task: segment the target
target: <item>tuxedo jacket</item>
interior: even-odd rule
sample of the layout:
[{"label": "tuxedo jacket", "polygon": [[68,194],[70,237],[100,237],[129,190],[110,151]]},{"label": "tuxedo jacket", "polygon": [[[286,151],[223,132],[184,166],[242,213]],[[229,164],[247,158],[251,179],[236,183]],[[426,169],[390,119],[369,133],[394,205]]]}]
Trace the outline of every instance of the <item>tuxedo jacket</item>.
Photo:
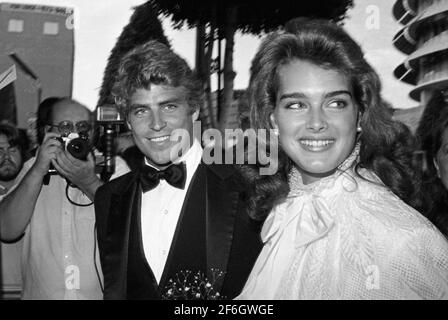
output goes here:
[{"label": "tuxedo jacket", "polygon": [[212,279],[212,269],[225,272],[214,284],[214,290],[230,300],[240,293],[262,247],[259,235],[259,226],[247,216],[244,192],[244,187],[234,166],[230,165],[207,165],[200,163],[189,185],[173,238],[163,273],[158,284],[144,254],[141,231],[141,189],[138,166],[134,166],[133,171],[107,183],[98,189],[95,196],[96,225],[101,264],[104,277],[104,299],[159,299],[163,297],[172,283],[181,272],[189,270],[193,273],[200,272]]}]

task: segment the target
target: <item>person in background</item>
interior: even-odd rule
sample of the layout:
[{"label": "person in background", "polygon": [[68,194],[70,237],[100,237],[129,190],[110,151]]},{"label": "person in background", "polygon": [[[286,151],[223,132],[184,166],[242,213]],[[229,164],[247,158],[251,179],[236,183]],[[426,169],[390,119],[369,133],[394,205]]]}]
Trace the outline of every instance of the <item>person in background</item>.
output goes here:
[{"label": "person in background", "polygon": [[0,195],[5,194],[14,184],[16,178],[22,168],[23,164],[27,157],[26,154],[26,144],[18,129],[11,125],[7,124],[0,124]]},{"label": "person in background", "polygon": [[[23,236],[22,263],[23,299],[102,299],[100,267],[96,265],[95,216],[92,201],[97,188],[103,183],[95,173],[95,160],[92,152],[87,153],[86,159],[77,159],[64,147],[69,139],[81,136],[91,145],[94,134],[92,113],[83,105],[69,98],[54,98],[45,99],[39,106],[37,123],[40,145],[35,156],[25,163],[17,179],[18,183],[5,195],[0,198],[0,238],[4,241],[13,241]],[[58,174],[49,175],[49,170],[53,167]],[[116,174],[120,174],[118,164]]]},{"label": "person in background", "polygon": [[420,121],[417,131],[417,136],[420,142],[420,149],[425,152],[425,161],[426,167],[423,173],[423,190],[427,198],[424,214],[448,237],[448,101],[448,89],[445,94],[441,91],[436,91],[428,103]]},{"label": "person in background", "polygon": [[358,44],[340,27],[328,21],[299,18],[287,23],[286,30],[270,34],[262,43],[252,63],[250,83],[248,91],[251,110],[251,124],[253,128],[269,130],[278,135],[279,155],[279,171],[273,176],[258,176],[251,166],[245,167],[252,195],[249,200],[252,216],[264,221],[261,234],[264,245],[239,299],[448,299],[448,242],[432,223],[410,206],[418,189],[413,182],[411,149],[403,125],[392,120],[390,111],[380,96],[381,85],[379,77],[366,61]]},{"label": "person in background", "polygon": [[[23,163],[26,158],[26,145],[19,133],[18,129],[11,125],[7,124],[0,124],[0,196],[5,194],[17,183],[16,179],[23,166]],[[22,284],[20,262],[22,243],[19,238],[18,242],[0,243],[0,299],[16,299],[20,298]]]}]

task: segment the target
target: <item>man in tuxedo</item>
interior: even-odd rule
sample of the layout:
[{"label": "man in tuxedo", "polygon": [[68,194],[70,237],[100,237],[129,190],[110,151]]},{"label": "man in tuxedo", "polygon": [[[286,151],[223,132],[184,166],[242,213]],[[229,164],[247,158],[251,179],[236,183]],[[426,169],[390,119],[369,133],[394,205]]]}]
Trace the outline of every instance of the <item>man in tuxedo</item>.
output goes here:
[{"label": "man in tuxedo", "polygon": [[98,241],[104,280],[104,299],[145,299],[176,298],[180,287],[188,288],[187,293],[195,290],[194,277],[198,272],[206,276],[212,287],[213,297],[199,294],[190,297],[197,298],[235,297],[241,290],[261,248],[258,229],[245,213],[244,186],[239,180],[238,172],[233,165],[205,164],[201,161],[203,151],[199,141],[193,137],[193,123],[197,119],[203,99],[202,87],[185,61],[166,46],[155,41],[151,41],[130,51],[121,61],[113,92],[116,101],[126,118],[126,122],[132,133],[136,146],[126,151],[125,158],[133,164],[131,172],[100,187],[95,196]]}]

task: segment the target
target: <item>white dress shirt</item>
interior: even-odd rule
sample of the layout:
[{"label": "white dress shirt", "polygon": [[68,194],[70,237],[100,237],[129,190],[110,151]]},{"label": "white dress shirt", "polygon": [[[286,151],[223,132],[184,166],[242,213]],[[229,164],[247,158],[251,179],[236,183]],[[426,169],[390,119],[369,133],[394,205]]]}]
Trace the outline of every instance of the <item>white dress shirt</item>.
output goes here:
[{"label": "white dress shirt", "polygon": [[182,162],[186,163],[187,178],[184,190],[172,186],[162,179],[156,187],[142,195],[141,218],[142,238],[145,256],[152,270],[157,281],[160,281],[166,262],[186,194],[192,178],[197,168],[200,163],[203,151],[198,141],[195,139],[191,148],[175,163]]}]

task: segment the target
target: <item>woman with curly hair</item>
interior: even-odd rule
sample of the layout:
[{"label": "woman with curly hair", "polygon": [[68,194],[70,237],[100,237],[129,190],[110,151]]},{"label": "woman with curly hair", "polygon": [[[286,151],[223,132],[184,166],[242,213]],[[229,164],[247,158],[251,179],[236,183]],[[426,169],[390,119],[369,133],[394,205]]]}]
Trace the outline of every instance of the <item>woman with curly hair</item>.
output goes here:
[{"label": "woman with curly hair", "polygon": [[[424,211],[425,216],[437,226],[445,236],[448,236],[448,103],[442,91],[437,91],[428,103],[423,114],[417,130],[417,137],[419,138],[421,150],[425,151],[426,169],[423,173],[423,190],[427,197],[427,202]],[[448,90],[446,94],[448,97]]]},{"label": "woman with curly hair", "polygon": [[286,29],[269,35],[262,43],[252,63],[248,93],[251,111],[251,126],[256,129],[266,129],[278,135],[279,155],[278,172],[270,176],[259,176],[256,166],[242,168],[252,192],[249,202],[252,217],[264,221],[261,233],[264,246],[239,299],[433,299],[448,298],[448,243],[441,233],[424,217],[411,206],[419,206],[417,184],[413,180],[410,154],[413,145],[405,126],[391,120],[391,109],[380,97],[381,84],[378,76],[364,58],[361,49],[343,29],[331,22],[299,18],[287,24]]}]

